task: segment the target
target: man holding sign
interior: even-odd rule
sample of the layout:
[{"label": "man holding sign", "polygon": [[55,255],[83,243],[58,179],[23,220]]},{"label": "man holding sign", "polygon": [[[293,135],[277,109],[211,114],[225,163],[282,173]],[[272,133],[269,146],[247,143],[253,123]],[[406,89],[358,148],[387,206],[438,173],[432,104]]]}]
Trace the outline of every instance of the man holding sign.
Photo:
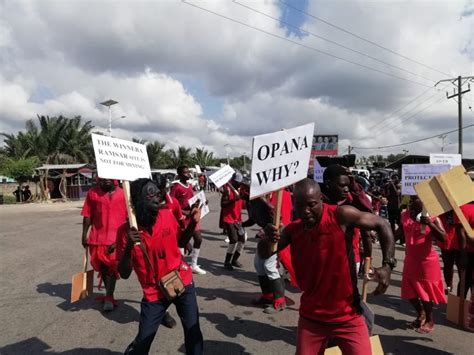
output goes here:
[{"label": "man holding sign", "polygon": [[123,191],[118,185],[117,180],[107,179],[100,179],[97,186],[88,191],[81,213],[83,217],[83,223],[82,244],[86,249],[88,246],[91,257],[91,264],[94,270],[99,272],[104,283],[106,294],[104,298],[103,310],[107,312],[113,310],[115,302],[113,295],[114,293],[117,275],[115,256],[115,243],[118,228],[125,222],[127,215],[126,205]]},{"label": "man holding sign", "polygon": [[378,232],[383,254],[383,266],[375,270],[375,278],[380,281],[375,294],[384,293],[389,285],[391,270],[390,262],[394,255],[394,239],[389,225],[381,218],[370,213],[362,212],[351,206],[331,206],[323,203],[319,185],[311,179],[305,179],[296,184],[293,195],[296,216],[301,219],[288,225],[281,233],[272,225],[267,226],[265,239],[261,241],[258,249],[262,258],[268,258],[273,252],[273,243],[277,243],[277,252],[291,244],[292,263],[295,270],[297,283],[302,291],[297,337],[297,354],[317,354],[323,351],[329,338],[337,338],[339,346],[344,354],[372,354],[368,331],[362,312],[359,293],[352,283],[347,250],[351,249],[352,241],[346,234],[346,230],[357,227]]},{"label": "man holding sign", "polygon": [[[190,218],[190,211],[189,200],[194,196],[192,184],[187,183],[191,177],[190,169],[186,166],[179,166],[177,170],[179,181],[172,186],[170,195],[179,201],[181,208],[186,217],[185,224],[189,224]],[[197,263],[200,252],[200,248],[202,243],[202,238],[199,223],[193,233],[194,244],[191,254],[191,267],[194,274],[205,275],[206,273]]]}]

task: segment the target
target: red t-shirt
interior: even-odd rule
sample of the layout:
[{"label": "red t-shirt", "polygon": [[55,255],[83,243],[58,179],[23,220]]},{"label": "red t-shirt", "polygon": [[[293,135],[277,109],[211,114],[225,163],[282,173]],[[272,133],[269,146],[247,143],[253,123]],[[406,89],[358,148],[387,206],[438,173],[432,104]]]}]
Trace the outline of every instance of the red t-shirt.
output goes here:
[{"label": "red t-shirt", "polygon": [[88,238],[88,244],[95,245],[110,245],[116,242],[118,228],[126,221],[127,215],[127,211],[125,199],[123,191],[120,187],[116,187],[115,191],[111,193],[105,192],[98,186],[88,191],[81,213],[81,215],[91,219],[91,229]]},{"label": "red t-shirt", "polygon": [[176,182],[172,187],[170,192],[170,196],[173,197],[178,200],[179,203],[182,210],[190,210],[189,201],[193,196],[194,195],[193,190],[192,184],[188,184],[187,187],[180,182]]},{"label": "red t-shirt", "polygon": [[[147,251],[155,272],[155,277],[139,245],[134,246],[131,253],[131,261],[136,274],[143,290],[144,299],[148,301],[152,302],[164,297],[162,291],[158,288],[157,283],[163,276],[174,270],[178,269],[181,277],[185,285],[189,285],[192,281],[192,272],[189,266],[182,260],[182,256],[177,244],[180,234],[180,230],[176,220],[169,209],[160,209],[155,224],[153,227],[151,236],[145,229],[139,226],[142,242]],[[116,253],[118,262],[123,255],[127,242],[127,236],[128,224],[123,224],[118,231]]]},{"label": "red t-shirt", "polygon": [[[225,207],[222,207],[222,222],[232,224],[236,222],[241,222],[242,220],[241,212],[242,208],[242,200],[241,199],[234,201],[229,205]],[[224,187],[228,192],[229,199],[232,200],[235,198],[235,194],[232,188],[231,189],[227,183]]]},{"label": "red t-shirt", "polygon": [[182,212],[179,202],[176,198],[173,198],[168,192],[165,196],[166,200],[166,208],[170,209],[177,221],[180,221],[185,219],[185,217]]},{"label": "red t-shirt", "polygon": [[317,321],[330,323],[345,322],[357,316],[357,311],[354,305],[354,290],[351,277],[345,235],[338,222],[336,216],[337,206],[323,204],[323,214],[320,223],[310,230],[305,230],[303,224],[300,220],[292,223],[285,228],[291,237],[291,245],[292,263],[295,270],[297,283],[302,291],[300,310],[300,316]]},{"label": "red t-shirt", "polygon": [[444,242],[439,242],[441,241],[436,240],[436,244],[442,249],[447,250],[459,250],[459,245],[458,240],[456,234],[456,226],[454,220],[455,220],[453,211],[446,214],[440,215],[439,218],[445,230],[446,234]]},{"label": "red t-shirt", "polygon": [[[462,206],[460,208],[467,220],[471,228],[474,228],[474,203],[470,203]],[[468,252],[474,252],[474,247],[467,244],[465,250]],[[454,223],[456,224],[460,224],[460,221],[458,217],[454,214]]]},{"label": "red t-shirt", "polygon": [[[292,197],[290,192],[286,190],[283,190],[282,195],[281,216],[281,223],[286,226],[287,225],[291,223],[292,219],[292,212],[293,206],[292,201]],[[274,206],[276,206],[276,193],[271,193],[270,200],[270,204]]]}]

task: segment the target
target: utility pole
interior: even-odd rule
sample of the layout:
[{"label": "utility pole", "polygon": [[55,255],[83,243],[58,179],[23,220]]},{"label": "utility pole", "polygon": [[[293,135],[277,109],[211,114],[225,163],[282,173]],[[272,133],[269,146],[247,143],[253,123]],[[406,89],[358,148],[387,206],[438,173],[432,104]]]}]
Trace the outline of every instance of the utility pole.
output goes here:
[{"label": "utility pole", "polygon": [[[468,89],[462,92],[462,85],[468,80],[472,81],[474,78],[474,76],[466,77],[459,76],[456,78],[442,80],[435,84],[435,88],[439,83],[450,81],[454,86],[457,80],[457,94],[456,91],[450,97],[447,92],[446,95],[448,100],[457,96],[458,100],[458,153],[462,155],[463,149],[463,143],[462,120],[462,95],[470,91],[470,85],[468,82]],[[464,83],[461,81],[465,80]]]},{"label": "utility pole", "polygon": [[442,141],[441,147],[441,151],[442,153],[444,152],[445,140],[447,136],[445,133],[444,135],[441,135],[437,137],[440,138]]},{"label": "utility pole", "polygon": [[349,144],[348,149],[348,154],[350,155],[352,151],[353,147],[352,148]]}]

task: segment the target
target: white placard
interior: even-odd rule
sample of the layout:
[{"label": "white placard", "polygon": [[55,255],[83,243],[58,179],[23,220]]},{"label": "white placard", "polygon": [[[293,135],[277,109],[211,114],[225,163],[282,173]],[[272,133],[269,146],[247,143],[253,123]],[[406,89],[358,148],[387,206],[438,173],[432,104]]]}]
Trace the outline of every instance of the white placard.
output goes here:
[{"label": "white placard", "polygon": [[449,165],[452,167],[462,165],[462,158],[461,154],[443,154],[431,153],[430,156],[430,164],[443,165]]},{"label": "white placard", "polygon": [[314,129],[314,123],[290,129],[253,137],[250,198],[254,198],[285,187],[297,182],[307,177],[310,156]]},{"label": "white placard", "polygon": [[450,165],[443,165],[421,164],[402,164],[402,177],[401,179],[402,195],[417,195],[414,186],[420,182],[426,180],[435,176],[450,169]]},{"label": "white placard", "polygon": [[151,172],[147,153],[145,145],[106,136],[95,134],[91,134],[92,138],[98,174],[99,178],[125,180],[132,181],[141,178],[151,178]]},{"label": "white placard", "polygon": [[321,183],[323,183],[323,174],[326,168],[322,167],[319,163],[317,159],[315,159],[314,162],[314,174],[313,178],[316,182]]},{"label": "white placard", "polygon": [[229,182],[235,172],[233,168],[228,165],[226,165],[208,177],[215,184],[216,188],[220,188],[221,187],[228,182]]},{"label": "white placard", "polygon": [[195,165],[196,173],[198,174],[202,174],[202,173],[201,169],[199,165]]},{"label": "white placard", "polygon": [[190,199],[189,200],[189,204],[190,208],[199,198],[201,205],[201,219],[210,212],[208,204],[204,191],[201,191],[195,195]]}]

